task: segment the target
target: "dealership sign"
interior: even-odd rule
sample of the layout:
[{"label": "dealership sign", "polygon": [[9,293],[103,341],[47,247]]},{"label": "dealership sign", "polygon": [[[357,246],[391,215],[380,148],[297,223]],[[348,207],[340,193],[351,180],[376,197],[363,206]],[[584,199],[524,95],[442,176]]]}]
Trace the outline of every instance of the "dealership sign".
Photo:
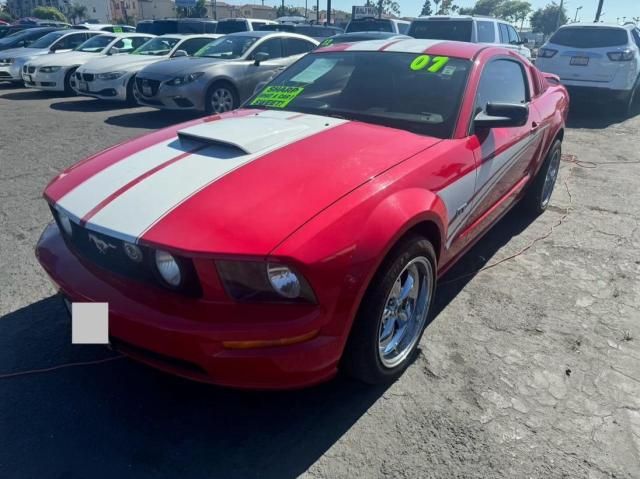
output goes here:
[{"label": "dealership sign", "polygon": [[377,17],[377,7],[373,6],[352,6],[352,19],[371,18]]}]

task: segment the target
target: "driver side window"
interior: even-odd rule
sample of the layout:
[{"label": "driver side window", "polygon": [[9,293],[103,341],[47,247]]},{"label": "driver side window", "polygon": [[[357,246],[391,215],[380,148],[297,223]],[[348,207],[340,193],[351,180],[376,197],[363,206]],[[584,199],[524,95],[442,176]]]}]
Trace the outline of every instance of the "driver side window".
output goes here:
[{"label": "driver side window", "polygon": [[480,112],[485,110],[487,103],[498,103],[527,104],[528,98],[527,85],[523,68],[518,61],[503,59],[493,61],[486,65],[482,73],[476,97],[474,112],[474,116]]},{"label": "driver side window", "polygon": [[269,59],[281,58],[283,56],[282,51],[282,43],[280,38],[275,38],[267,40],[256,47],[252,54],[253,59],[257,53],[263,52],[269,54]]}]

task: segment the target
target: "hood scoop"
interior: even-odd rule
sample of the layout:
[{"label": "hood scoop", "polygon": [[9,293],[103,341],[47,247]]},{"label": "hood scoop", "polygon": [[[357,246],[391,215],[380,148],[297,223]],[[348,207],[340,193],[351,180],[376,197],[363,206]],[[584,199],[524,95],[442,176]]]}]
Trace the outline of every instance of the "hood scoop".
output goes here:
[{"label": "hood scoop", "polygon": [[263,116],[256,115],[237,118],[228,118],[221,120],[204,123],[181,130],[177,132],[179,138],[186,141],[236,148],[247,154],[253,154],[282,145],[302,136],[311,126],[301,122],[294,122],[289,120]]}]

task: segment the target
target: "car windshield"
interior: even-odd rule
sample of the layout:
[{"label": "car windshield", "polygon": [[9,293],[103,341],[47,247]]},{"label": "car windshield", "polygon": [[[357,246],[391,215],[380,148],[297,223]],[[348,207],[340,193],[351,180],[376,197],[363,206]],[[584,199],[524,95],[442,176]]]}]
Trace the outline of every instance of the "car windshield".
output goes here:
[{"label": "car windshield", "polygon": [[247,31],[247,26],[245,20],[231,20],[227,21],[221,21],[218,23],[216,33],[225,34],[235,33],[238,32]]},{"label": "car windshield", "polygon": [[549,41],[554,44],[576,48],[592,48],[611,47],[625,45],[629,42],[626,30],[618,28],[586,27],[569,27],[560,29],[553,35]]},{"label": "car windshield", "polygon": [[369,19],[365,20],[361,20],[351,21],[346,28],[345,32],[355,32],[374,31],[389,32],[393,32],[392,24],[389,20],[379,19]]},{"label": "car windshield", "polygon": [[208,44],[194,54],[195,57],[205,57],[227,59],[232,59],[239,58],[244,55],[249,48],[258,40],[258,37],[241,35],[237,36],[228,36],[220,38]]},{"label": "car windshield", "polygon": [[179,38],[167,37],[158,37],[150,40],[142,45],[132,52],[132,54],[156,56],[168,55],[174,46],[179,42]]},{"label": "car windshield", "polygon": [[113,41],[115,37],[108,35],[98,35],[86,41],[77,47],[75,51],[86,52],[99,52],[103,50],[107,45]]},{"label": "car windshield", "polygon": [[434,57],[413,53],[358,51],[320,52],[307,55],[284,71],[247,102],[245,106],[249,108],[272,108],[341,118],[378,124],[442,138],[449,138],[453,132],[471,64],[468,60],[445,57]]},{"label": "car windshield", "polygon": [[414,38],[425,39],[433,39],[470,42],[472,37],[472,21],[468,20],[428,20],[426,21],[416,21],[412,23],[408,34]]},{"label": "car windshield", "polygon": [[31,48],[47,48],[55,41],[67,33],[68,32],[52,32],[45,35],[30,45],[28,46]]}]

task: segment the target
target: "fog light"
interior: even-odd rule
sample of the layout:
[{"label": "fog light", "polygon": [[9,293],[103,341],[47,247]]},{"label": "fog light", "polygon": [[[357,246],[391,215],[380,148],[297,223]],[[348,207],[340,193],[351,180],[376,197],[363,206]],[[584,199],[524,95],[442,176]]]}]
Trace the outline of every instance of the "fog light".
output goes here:
[{"label": "fog light", "polygon": [[287,267],[283,265],[268,264],[267,269],[268,277],[271,285],[277,293],[284,297],[292,299],[300,296],[301,288],[300,281],[296,274]]},{"label": "fog light", "polygon": [[124,242],[123,245],[124,251],[128,258],[134,262],[138,263],[142,262],[143,258],[142,250],[136,245],[128,242]]},{"label": "fog light", "polygon": [[62,227],[63,231],[67,236],[71,236],[72,234],[72,228],[71,221],[69,217],[66,213],[60,211],[59,213],[58,211],[58,216],[59,222]]},{"label": "fog light", "polygon": [[177,287],[181,284],[182,276],[179,265],[175,259],[170,253],[158,249],[155,253],[155,261],[158,272],[164,281],[171,286]]}]

